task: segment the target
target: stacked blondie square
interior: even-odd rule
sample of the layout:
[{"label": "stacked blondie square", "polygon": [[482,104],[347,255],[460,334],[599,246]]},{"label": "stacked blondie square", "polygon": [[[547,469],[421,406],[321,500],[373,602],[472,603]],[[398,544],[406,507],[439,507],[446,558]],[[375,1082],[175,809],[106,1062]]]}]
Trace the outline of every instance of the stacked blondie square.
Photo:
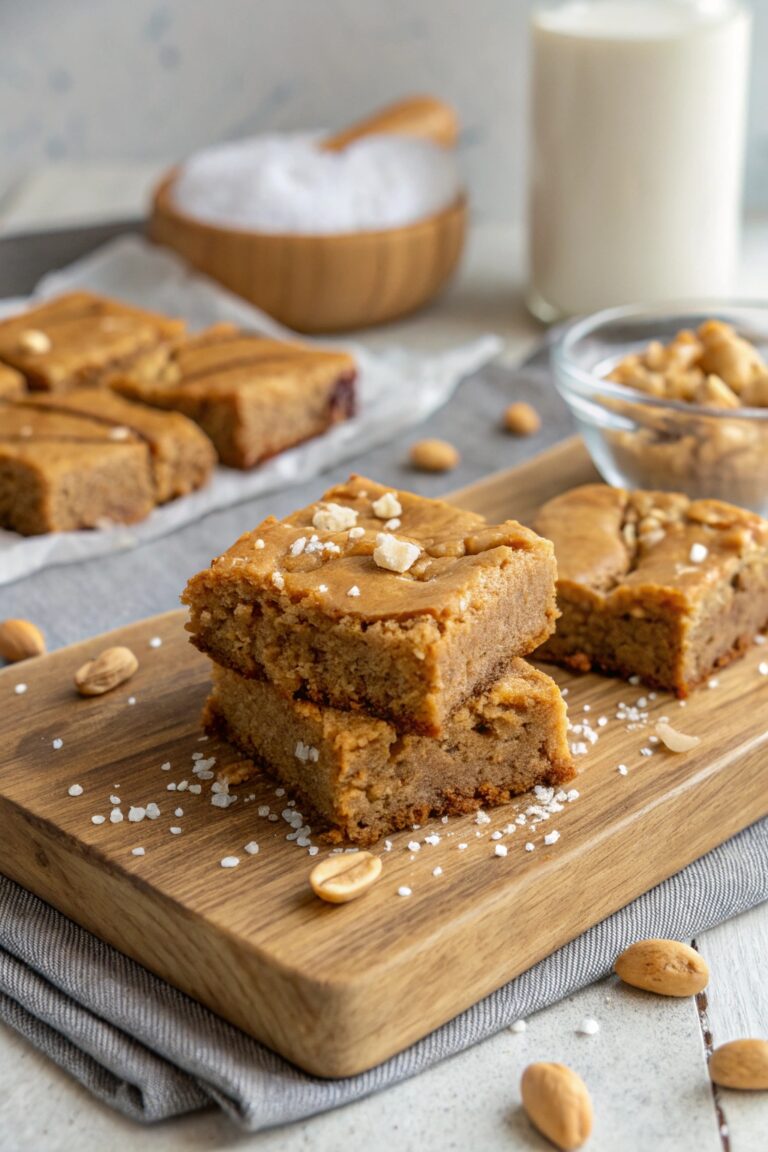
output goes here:
[{"label": "stacked blondie square", "polygon": [[189,607],[192,642],[213,659],[213,690],[206,707],[205,721],[284,785],[341,838],[368,845],[387,833],[438,816],[500,803],[538,784],[557,785],[573,777],[564,704],[555,682],[522,659],[552,634],[556,618],[553,545],[512,520],[493,527],[478,515],[353,476],[310,506],[280,521],[269,517],[189,582],[183,598]]}]

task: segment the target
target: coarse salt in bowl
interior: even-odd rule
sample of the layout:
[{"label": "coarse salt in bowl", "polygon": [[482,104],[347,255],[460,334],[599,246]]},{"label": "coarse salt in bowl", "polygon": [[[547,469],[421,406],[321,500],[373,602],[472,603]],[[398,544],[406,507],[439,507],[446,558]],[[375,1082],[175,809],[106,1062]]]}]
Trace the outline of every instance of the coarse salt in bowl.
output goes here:
[{"label": "coarse salt in bowl", "polygon": [[299,133],[264,135],[209,148],[194,155],[180,168],[172,188],[174,205],[186,215],[208,223],[269,234],[334,235],[392,229],[413,224],[449,207],[462,193],[454,152],[430,141],[413,137],[383,134],[363,137],[339,152],[322,150],[320,134]]}]

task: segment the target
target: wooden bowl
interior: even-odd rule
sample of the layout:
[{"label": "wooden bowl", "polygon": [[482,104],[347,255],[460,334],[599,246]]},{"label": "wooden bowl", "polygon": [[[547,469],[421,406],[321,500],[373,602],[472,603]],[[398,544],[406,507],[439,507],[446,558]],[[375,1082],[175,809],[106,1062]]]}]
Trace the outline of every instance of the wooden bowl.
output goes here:
[{"label": "wooden bowl", "polygon": [[466,231],[467,203],[463,195],[447,209],[412,225],[387,230],[328,235],[269,234],[205,223],[178,211],[170,194],[175,170],[164,176],[154,194],[148,234],[154,241],[171,247],[192,265],[290,327],[305,332],[331,332],[379,324],[415,310],[434,297],[449,280],[461,255]]}]

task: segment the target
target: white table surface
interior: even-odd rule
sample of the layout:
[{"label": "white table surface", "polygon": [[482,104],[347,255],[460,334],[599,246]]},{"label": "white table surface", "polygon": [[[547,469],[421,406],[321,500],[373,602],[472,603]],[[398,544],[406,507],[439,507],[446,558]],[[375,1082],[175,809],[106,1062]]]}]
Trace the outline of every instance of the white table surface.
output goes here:
[{"label": "white table surface", "polygon": [[[519,1079],[525,1064],[535,1060],[558,1060],[577,1069],[589,1085],[595,1106],[595,1128],[588,1146],[593,1152],[765,1152],[768,1147],[768,1093],[713,1092],[705,1065],[705,1031],[716,1045],[743,1036],[768,1036],[768,904],[701,935],[695,943],[712,968],[705,1019],[693,1000],[668,1001],[625,988],[612,979],[594,985],[531,1017],[523,1035],[506,1031],[401,1085],[323,1116],[258,1135],[243,1135],[215,1110],[143,1129],[106,1108],[10,1029],[0,1024],[0,1152],[128,1152],[140,1147],[147,1152],[235,1149],[251,1152],[315,1152],[355,1147],[370,1152],[465,1149],[482,1152],[551,1148],[530,1126],[520,1108]],[[414,348],[443,346],[493,329],[505,339],[505,356],[517,359],[541,334],[521,309],[521,247],[509,229],[477,225],[465,265],[454,288],[428,312],[364,336],[373,345],[397,343]],[[30,196],[20,193],[0,208],[0,233],[44,225],[51,221],[104,218],[114,178],[101,167],[86,202],[81,202],[84,179],[45,170],[30,181]],[[768,221],[755,221],[747,229],[738,295],[768,297]],[[599,1034],[585,1037],[575,1030],[586,1015],[598,1019]],[[138,168],[130,185],[136,198],[145,187],[145,169]],[[99,201],[93,190],[98,184],[106,200]],[[136,204],[127,197],[123,210]]]}]

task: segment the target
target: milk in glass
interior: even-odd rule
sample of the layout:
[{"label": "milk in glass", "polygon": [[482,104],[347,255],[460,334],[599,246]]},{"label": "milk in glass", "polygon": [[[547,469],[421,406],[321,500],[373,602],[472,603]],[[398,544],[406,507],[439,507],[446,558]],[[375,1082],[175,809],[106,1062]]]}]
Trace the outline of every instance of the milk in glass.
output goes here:
[{"label": "milk in glass", "polygon": [[546,320],[614,305],[727,294],[731,290],[739,235],[751,15],[735,0],[568,0],[536,9],[532,19],[533,67],[530,221],[530,307]]}]

